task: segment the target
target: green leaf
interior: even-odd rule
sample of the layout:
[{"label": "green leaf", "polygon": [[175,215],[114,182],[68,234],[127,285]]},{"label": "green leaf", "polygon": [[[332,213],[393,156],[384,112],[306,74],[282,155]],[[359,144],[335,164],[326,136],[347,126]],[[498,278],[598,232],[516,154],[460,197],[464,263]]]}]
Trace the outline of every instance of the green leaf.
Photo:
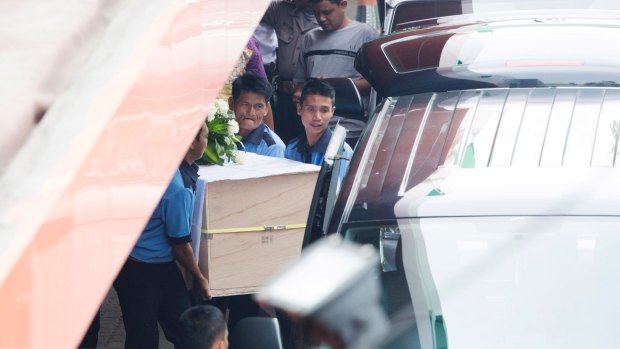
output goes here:
[{"label": "green leaf", "polygon": [[217,123],[219,124],[215,124],[209,128],[210,133],[214,133],[215,135],[220,134],[222,134],[227,135],[228,131],[228,125],[226,124],[221,124]]},{"label": "green leaf", "polygon": [[209,163],[212,164],[223,165],[223,160],[219,157],[217,152],[215,148],[215,143],[209,143],[206,148],[204,154],[206,158],[205,160]]}]

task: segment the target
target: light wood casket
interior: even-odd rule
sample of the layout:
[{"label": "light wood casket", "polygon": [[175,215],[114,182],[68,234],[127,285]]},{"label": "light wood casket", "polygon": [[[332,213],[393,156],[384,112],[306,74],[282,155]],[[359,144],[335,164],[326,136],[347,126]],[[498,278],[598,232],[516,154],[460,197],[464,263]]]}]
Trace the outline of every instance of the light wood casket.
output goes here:
[{"label": "light wood casket", "polygon": [[283,266],[300,255],[305,226],[313,193],[317,178],[319,167],[284,159],[270,158],[248,153],[246,161],[243,165],[237,164],[201,167],[200,173],[202,178],[206,180],[202,229],[199,251],[199,266],[204,275],[209,279],[211,295],[215,297],[220,296],[246,294],[256,292],[266,279]]}]

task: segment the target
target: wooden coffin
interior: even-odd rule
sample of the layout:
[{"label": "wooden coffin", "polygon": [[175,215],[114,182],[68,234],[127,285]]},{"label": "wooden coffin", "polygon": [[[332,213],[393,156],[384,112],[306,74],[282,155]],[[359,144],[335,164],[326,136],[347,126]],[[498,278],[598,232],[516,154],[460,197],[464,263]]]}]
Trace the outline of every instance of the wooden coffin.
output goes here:
[{"label": "wooden coffin", "polygon": [[206,178],[203,216],[199,252],[199,267],[209,280],[211,293],[213,297],[254,293],[271,274],[300,255],[303,235],[312,197],[316,183],[319,167],[283,159],[270,158],[249,154],[246,163],[242,165],[212,166],[201,169],[201,177]]}]

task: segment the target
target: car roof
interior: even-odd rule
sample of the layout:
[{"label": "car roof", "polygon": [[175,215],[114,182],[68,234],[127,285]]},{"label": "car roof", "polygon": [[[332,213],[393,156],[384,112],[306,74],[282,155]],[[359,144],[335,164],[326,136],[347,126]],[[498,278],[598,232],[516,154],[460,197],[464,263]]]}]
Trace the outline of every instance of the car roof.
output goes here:
[{"label": "car roof", "polygon": [[619,171],[606,168],[583,167],[571,168],[558,167],[554,168],[542,168],[494,168],[472,169],[449,169],[438,171],[403,196],[394,207],[395,217],[417,217],[421,218],[438,217],[508,216],[618,216],[620,211],[620,183],[617,179]]},{"label": "car roof", "polygon": [[464,21],[448,21],[442,24],[420,29],[409,30],[382,37],[367,43],[361,47],[356,60],[356,67],[381,96],[400,96],[415,93],[498,87],[565,86],[620,86],[619,62],[620,50],[613,45],[607,45],[604,41],[620,36],[620,26],[617,20],[618,12],[565,12],[562,17],[548,18],[540,14],[520,15],[515,18],[483,19],[470,18]]}]

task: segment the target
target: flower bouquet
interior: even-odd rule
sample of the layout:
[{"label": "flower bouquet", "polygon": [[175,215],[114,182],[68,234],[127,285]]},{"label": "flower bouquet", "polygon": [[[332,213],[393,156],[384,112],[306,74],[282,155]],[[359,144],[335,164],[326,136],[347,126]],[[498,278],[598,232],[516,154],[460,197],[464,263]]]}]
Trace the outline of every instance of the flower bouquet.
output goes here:
[{"label": "flower bouquet", "polygon": [[242,157],[237,150],[237,143],[242,145],[240,137],[235,134],[240,130],[238,124],[234,118],[232,111],[229,110],[228,103],[222,99],[216,99],[215,103],[207,107],[207,123],[209,131],[208,140],[208,144],[205,150],[203,157],[199,160],[199,164],[212,164],[223,165],[225,161],[239,163]]}]

